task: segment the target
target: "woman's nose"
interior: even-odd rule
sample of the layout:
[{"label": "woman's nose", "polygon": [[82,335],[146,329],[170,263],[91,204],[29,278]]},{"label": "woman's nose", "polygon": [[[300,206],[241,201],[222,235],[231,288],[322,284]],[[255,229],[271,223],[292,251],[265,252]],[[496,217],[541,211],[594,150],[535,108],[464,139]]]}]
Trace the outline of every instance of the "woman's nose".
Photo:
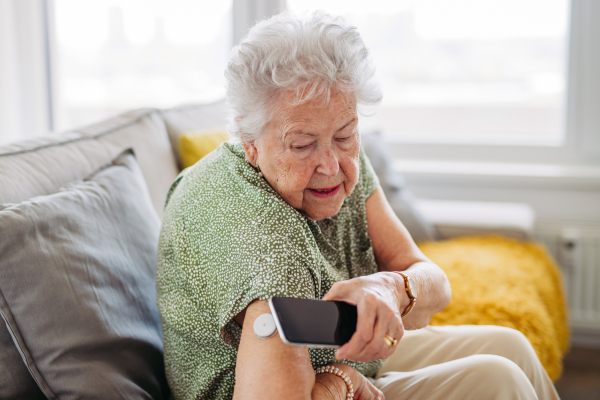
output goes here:
[{"label": "woman's nose", "polygon": [[339,164],[338,159],[335,153],[332,149],[325,149],[320,152],[319,163],[316,169],[316,172],[328,176],[336,176],[339,171]]}]

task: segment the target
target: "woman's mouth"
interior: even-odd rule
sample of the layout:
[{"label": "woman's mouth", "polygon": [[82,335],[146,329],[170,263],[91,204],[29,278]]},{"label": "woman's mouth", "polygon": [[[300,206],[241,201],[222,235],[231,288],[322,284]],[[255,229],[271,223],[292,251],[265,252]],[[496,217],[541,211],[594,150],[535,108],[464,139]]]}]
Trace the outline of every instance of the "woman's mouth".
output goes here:
[{"label": "woman's mouth", "polygon": [[308,189],[311,193],[317,197],[321,198],[325,198],[333,196],[338,192],[341,186],[341,184],[338,185],[333,187],[325,188],[314,188],[316,189],[310,188]]}]

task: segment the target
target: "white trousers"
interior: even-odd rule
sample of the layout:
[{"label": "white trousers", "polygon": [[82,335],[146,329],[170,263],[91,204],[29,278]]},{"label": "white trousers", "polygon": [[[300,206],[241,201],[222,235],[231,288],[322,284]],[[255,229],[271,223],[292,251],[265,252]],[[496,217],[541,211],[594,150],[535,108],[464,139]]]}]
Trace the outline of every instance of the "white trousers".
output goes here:
[{"label": "white trousers", "polygon": [[471,399],[475,400],[498,399],[535,399],[544,400],[559,399],[553,384],[545,371],[527,338],[517,330],[495,326],[429,326],[423,329],[406,332],[393,355],[388,359],[373,383],[384,393],[386,400],[426,400]]}]

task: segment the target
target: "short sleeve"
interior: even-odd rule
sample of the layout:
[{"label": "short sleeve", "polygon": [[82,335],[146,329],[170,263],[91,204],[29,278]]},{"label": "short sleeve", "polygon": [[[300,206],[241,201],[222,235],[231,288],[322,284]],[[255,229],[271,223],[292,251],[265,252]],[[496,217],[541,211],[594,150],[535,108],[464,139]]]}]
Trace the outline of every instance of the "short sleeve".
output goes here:
[{"label": "short sleeve", "polygon": [[[238,258],[239,262],[235,262],[230,265],[230,270],[220,276],[214,276],[213,284],[221,290],[224,295],[217,299],[219,325],[222,337],[229,346],[236,347],[239,341],[234,339],[232,344],[227,338],[235,334],[236,326],[233,317],[241,312],[254,300],[267,300],[275,296],[313,299],[318,297],[320,289],[320,279],[318,270],[314,266],[314,252],[306,242],[311,240],[308,233],[291,225],[281,225],[277,228],[288,232],[283,234],[272,229],[273,224],[266,224],[251,241],[255,244],[238,250],[231,249],[230,253],[233,258]],[[221,284],[223,275],[227,277],[228,283]],[[278,219],[275,215],[271,221]]]},{"label": "short sleeve", "polygon": [[369,159],[361,147],[359,158],[359,168],[360,180],[365,199],[365,200],[369,198],[375,191],[379,186],[379,180],[373,168]]},{"label": "short sleeve", "polygon": [[[204,340],[212,334],[215,340],[221,339],[235,350],[239,344],[240,326],[232,319],[256,299],[266,300],[274,296],[305,298],[316,298],[320,292],[320,275],[317,267],[318,249],[311,232],[301,215],[281,199],[265,191],[258,191],[253,186],[236,196],[220,196],[215,186],[197,185],[194,171],[180,183],[168,202],[167,220],[163,222],[163,236],[159,252],[161,269],[171,271],[172,280],[163,278],[161,282],[166,288],[162,292],[163,309],[170,309],[164,318],[191,340]],[[226,187],[234,193],[238,190],[237,182],[232,181]],[[166,253],[173,256],[169,259],[165,258]]]}]

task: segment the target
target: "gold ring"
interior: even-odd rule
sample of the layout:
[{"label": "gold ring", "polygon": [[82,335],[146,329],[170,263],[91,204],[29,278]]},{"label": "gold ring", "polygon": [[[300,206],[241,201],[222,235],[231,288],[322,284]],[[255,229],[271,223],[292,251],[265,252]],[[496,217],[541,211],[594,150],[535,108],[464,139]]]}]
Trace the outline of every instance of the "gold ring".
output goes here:
[{"label": "gold ring", "polygon": [[388,335],[385,335],[384,340],[386,344],[390,347],[394,347],[397,345],[398,341],[392,337]]}]

